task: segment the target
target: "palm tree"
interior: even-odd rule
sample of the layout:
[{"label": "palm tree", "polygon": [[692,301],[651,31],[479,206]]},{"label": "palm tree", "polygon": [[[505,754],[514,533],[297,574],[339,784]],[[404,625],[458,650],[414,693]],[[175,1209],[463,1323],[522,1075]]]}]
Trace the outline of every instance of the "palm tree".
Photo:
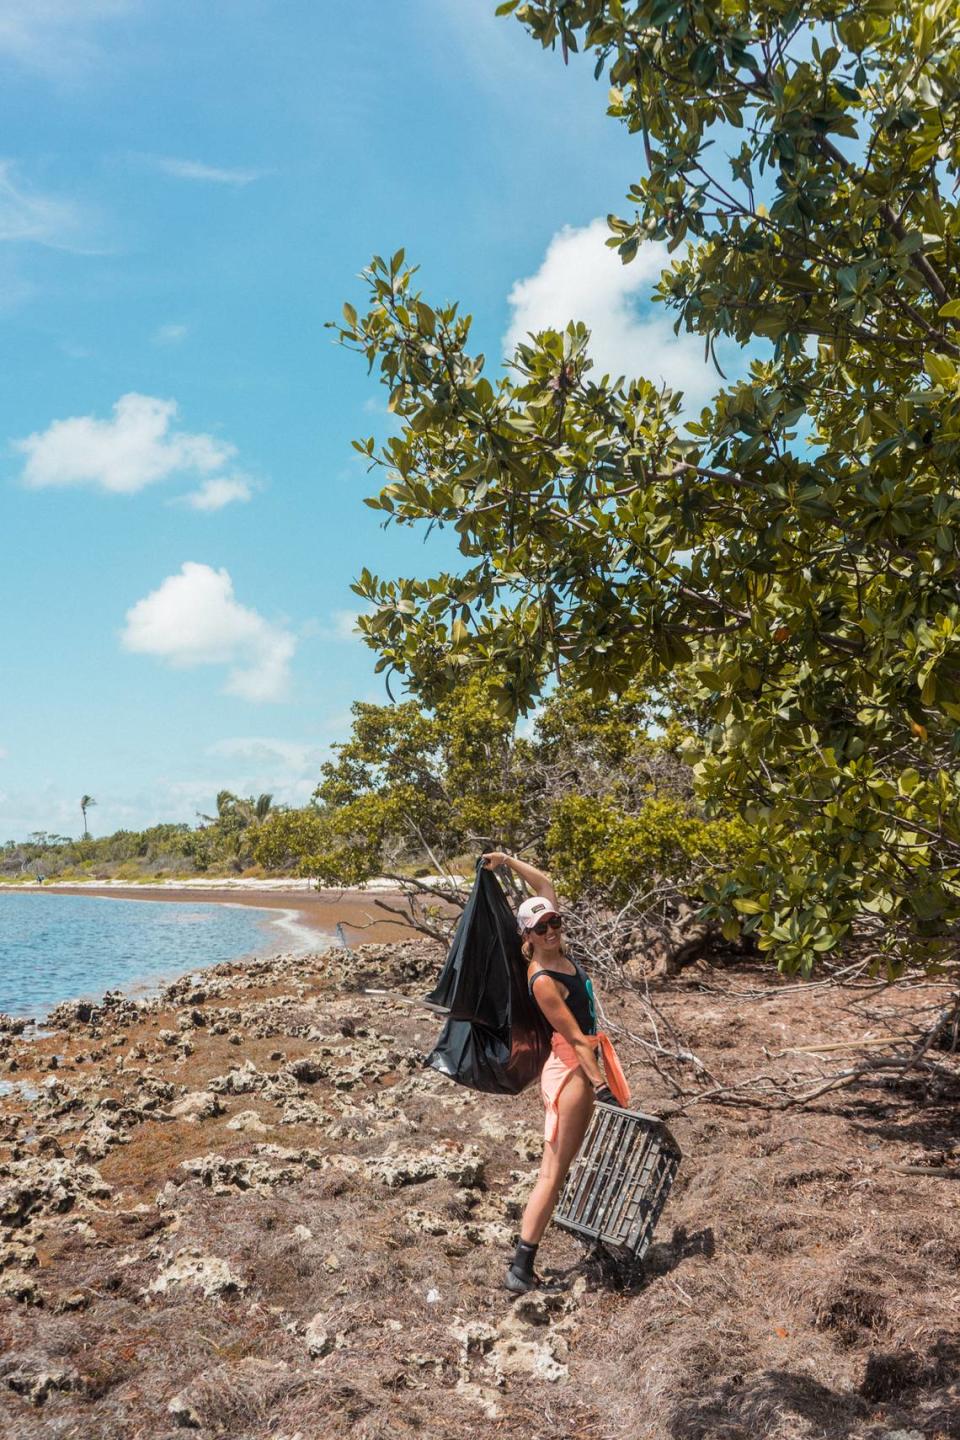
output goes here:
[{"label": "palm tree", "polygon": [[83,817],[84,833],[84,838],[89,838],[89,834],[87,824],[87,810],[91,807],[96,805],[96,800],[88,794],[84,794],[81,798],[80,805]]},{"label": "palm tree", "polygon": [[236,808],[238,803],[238,797],[232,792],[226,789],[224,789],[217,793],[216,804],[218,818],[222,819]]},{"label": "palm tree", "polygon": [[216,802],[217,815],[209,815],[202,812],[196,812],[199,818],[210,824],[215,824],[229,816],[235,814],[238,803],[238,797],[231,791],[224,789],[217,793]]},{"label": "palm tree", "polygon": [[239,870],[243,868],[243,856],[250,847],[246,842],[246,832],[264,820],[273,809],[273,796],[269,793],[262,793],[258,796],[242,797],[224,788],[216,796],[216,815],[212,816],[197,812],[200,818],[212,828],[215,837],[214,845]]},{"label": "palm tree", "polygon": [[218,792],[216,799],[216,817],[197,812],[200,818],[211,824],[228,820],[234,822],[235,828],[244,829],[256,821],[262,821],[269,813],[273,807],[273,796],[269,793],[262,793],[257,797],[242,798],[230,791],[225,789]]}]

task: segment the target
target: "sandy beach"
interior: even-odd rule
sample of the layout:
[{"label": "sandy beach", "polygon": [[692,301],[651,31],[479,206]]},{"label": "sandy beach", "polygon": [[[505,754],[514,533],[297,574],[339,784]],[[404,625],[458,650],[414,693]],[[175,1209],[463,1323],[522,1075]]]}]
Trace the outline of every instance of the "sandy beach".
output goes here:
[{"label": "sandy beach", "polygon": [[185,903],[240,904],[263,909],[295,911],[303,926],[333,936],[339,923],[350,946],[366,943],[385,943],[415,936],[415,931],[399,916],[393,917],[377,905],[377,900],[402,909],[402,897],[396,890],[376,881],[362,890],[316,890],[308,880],[290,879],[271,880],[217,879],[130,885],[112,882],[93,883],[83,882],[6,887],[16,894],[79,894],[106,898]]}]

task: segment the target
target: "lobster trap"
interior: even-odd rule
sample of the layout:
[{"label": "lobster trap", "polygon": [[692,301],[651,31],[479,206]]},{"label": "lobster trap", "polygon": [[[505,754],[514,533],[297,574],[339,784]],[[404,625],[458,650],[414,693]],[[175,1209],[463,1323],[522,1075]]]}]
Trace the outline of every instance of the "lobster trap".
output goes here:
[{"label": "lobster trap", "polygon": [[641,1260],[651,1244],[654,1229],[668,1197],[682,1157],[676,1141],[664,1124],[654,1116],[601,1103],[596,1105],[590,1127],[573,1162],[553,1218],[554,1223],[584,1239],[593,1240],[622,1255]]}]

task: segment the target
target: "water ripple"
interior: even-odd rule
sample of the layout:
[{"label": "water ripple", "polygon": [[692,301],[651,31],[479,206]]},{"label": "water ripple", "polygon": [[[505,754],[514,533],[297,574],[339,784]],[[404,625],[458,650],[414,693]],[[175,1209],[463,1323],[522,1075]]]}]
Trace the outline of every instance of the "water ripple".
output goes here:
[{"label": "water ripple", "polygon": [[[307,932],[300,933],[301,946],[290,945],[291,912],[227,905],[8,892],[0,894],[0,1011],[13,1015],[41,1017],[66,998],[98,998],[106,989],[121,989],[142,996],[173,976],[224,961],[280,948],[306,948]],[[284,924],[288,927],[286,936],[276,927]]]}]

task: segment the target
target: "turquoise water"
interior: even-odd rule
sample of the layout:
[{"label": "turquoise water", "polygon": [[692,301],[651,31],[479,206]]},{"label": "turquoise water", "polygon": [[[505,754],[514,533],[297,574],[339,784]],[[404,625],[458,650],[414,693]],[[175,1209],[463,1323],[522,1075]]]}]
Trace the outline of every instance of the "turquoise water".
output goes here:
[{"label": "turquoise water", "polygon": [[281,926],[285,912],[243,906],[109,899],[88,896],[0,893],[0,1012],[40,1018],[65,998],[98,998],[106,989],[120,989],[141,997],[172,976],[231,959],[272,950],[302,948]]}]

